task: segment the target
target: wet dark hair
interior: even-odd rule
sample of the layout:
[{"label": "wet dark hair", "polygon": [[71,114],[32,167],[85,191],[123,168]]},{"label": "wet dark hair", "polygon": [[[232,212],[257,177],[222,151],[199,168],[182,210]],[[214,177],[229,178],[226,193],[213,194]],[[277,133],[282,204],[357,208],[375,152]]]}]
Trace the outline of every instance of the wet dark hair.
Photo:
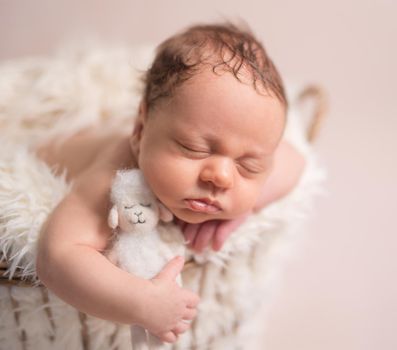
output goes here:
[{"label": "wet dark hair", "polygon": [[272,61],[268,56],[263,46],[254,36],[247,26],[242,28],[230,23],[225,24],[197,25],[188,28],[184,31],[173,36],[166,40],[158,46],[154,60],[151,66],[144,75],[144,94],[143,98],[148,110],[154,107],[158,100],[172,96],[177,87],[200,71],[206,65],[210,65],[214,73],[229,71],[241,82],[241,68],[248,72],[254,89],[260,92],[264,89],[267,93],[275,95],[287,109],[287,101],[281,77]]}]

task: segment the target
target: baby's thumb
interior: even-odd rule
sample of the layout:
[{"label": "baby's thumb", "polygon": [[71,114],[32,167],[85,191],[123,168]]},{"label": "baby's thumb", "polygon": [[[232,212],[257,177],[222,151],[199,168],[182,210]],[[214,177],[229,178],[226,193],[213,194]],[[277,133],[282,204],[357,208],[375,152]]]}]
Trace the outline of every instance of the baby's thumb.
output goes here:
[{"label": "baby's thumb", "polygon": [[158,274],[157,273],[156,279],[160,279],[175,280],[182,270],[184,265],[184,258],[181,256],[177,256],[169,261]]}]

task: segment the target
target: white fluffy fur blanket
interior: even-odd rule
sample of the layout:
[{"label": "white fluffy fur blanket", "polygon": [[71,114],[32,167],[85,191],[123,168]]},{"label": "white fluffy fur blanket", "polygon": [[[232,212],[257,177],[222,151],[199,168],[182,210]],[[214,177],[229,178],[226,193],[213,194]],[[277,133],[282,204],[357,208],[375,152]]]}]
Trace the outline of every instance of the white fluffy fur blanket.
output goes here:
[{"label": "white fluffy fur blanket", "polygon": [[[105,123],[111,125],[131,124],[139,98],[139,69],[144,69],[151,56],[151,50],[116,48],[82,48],[69,47],[52,57],[33,58],[0,64],[0,248],[9,265],[8,272],[10,278],[18,270],[27,279],[37,281],[35,270],[36,243],[42,226],[49,214],[70,188],[64,177],[57,176],[28,150],[38,143],[57,134],[69,135],[93,123]],[[184,334],[176,345],[164,348],[185,349],[255,349],[253,342],[265,327],[263,323],[264,307],[269,303],[271,292],[275,290],[281,258],[286,256],[293,242],[303,234],[302,223],[310,212],[312,197],[321,191],[324,174],[316,163],[313,153],[305,138],[298,111],[292,105],[286,136],[306,157],[307,165],[300,183],[290,195],[253,216],[232,235],[220,253],[197,257],[202,264],[185,270],[183,274],[184,285],[200,293],[202,300],[197,318],[191,331]],[[129,328],[81,314],[41,287],[23,287],[0,284],[0,349],[57,349],[117,349],[121,350],[130,348]]]}]

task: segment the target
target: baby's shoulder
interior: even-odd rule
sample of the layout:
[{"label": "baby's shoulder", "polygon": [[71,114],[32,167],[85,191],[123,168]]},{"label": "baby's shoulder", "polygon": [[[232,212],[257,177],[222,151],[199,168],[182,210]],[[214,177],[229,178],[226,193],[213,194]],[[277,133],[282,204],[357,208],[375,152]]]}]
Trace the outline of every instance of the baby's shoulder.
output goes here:
[{"label": "baby's shoulder", "polygon": [[60,246],[62,241],[66,245],[76,243],[90,246],[101,251],[105,249],[108,244],[112,234],[107,222],[108,214],[111,206],[110,201],[110,191],[115,174],[118,169],[123,166],[126,155],[121,157],[123,149],[119,147],[106,147],[102,151],[91,164],[78,173],[72,179],[72,184],[70,192],[68,193],[50,215],[44,235],[55,242]]},{"label": "baby's shoulder", "polygon": [[[84,242],[98,249],[103,250],[112,234],[107,222],[108,213],[111,207],[110,198],[110,192],[114,177],[118,169],[135,166],[135,164],[128,152],[128,145],[124,142],[120,142],[105,147],[98,153],[93,161],[81,171],[75,174],[72,180],[72,184],[70,192],[66,195],[51,215],[50,219],[51,225],[50,230],[59,232],[63,231],[66,226],[70,228],[70,232],[76,232],[76,236],[72,240],[78,242]],[[84,240],[81,235],[80,232],[84,232]]]},{"label": "baby's shoulder", "polygon": [[60,174],[66,171],[67,180],[74,181],[78,179],[91,168],[95,167],[96,169],[110,167],[121,167],[125,164],[132,161],[132,157],[129,142],[129,136],[126,131],[112,130],[104,131],[97,128],[88,128],[66,138],[61,135],[41,143],[33,148],[33,151],[37,157]]},{"label": "baby's shoulder", "polygon": [[135,167],[136,164],[131,154],[128,143],[128,140],[123,140],[113,146],[103,150],[103,152],[97,155],[96,159],[83,171],[73,180],[73,184],[72,191],[78,195],[83,201],[86,201],[89,206],[94,207],[101,211],[101,215],[105,214],[107,217],[107,211],[110,206],[110,192],[113,180],[116,174],[117,170]]},{"label": "baby's shoulder", "polygon": [[107,224],[107,215],[109,208],[109,191],[112,179],[110,173],[105,171],[96,172],[94,177],[88,170],[74,179],[74,182],[70,191],[62,200],[50,215],[45,229],[43,235],[44,239],[52,241],[56,247],[69,246],[72,244],[79,244],[92,247],[97,250],[102,251],[106,248],[111,237],[112,233]]},{"label": "baby's shoulder", "polygon": [[75,243],[93,247],[97,250],[102,251],[107,247],[112,236],[112,232],[107,223],[107,219],[110,208],[110,190],[114,174],[109,170],[103,167],[99,167],[91,166],[73,180],[72,188],[50,215],[48,222],[47,229],[53,238],[57,237],[57,242],[63,242],[67,244]]}]

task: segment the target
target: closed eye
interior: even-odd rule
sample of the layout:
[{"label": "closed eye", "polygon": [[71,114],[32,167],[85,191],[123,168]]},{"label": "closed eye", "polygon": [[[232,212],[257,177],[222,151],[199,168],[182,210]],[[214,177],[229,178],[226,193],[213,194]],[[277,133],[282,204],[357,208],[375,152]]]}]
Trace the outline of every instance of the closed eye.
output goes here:
[{"label": "closed eye", "polygon": [[210,153],[208,150],[198,149],[191,146],[188,146],[177,141],[177,143],[182,150],[190,155],[192,155],[196,157],[205,157],[209,155]]},{"label": "closed eye", "polygon": [[260,173],[260,171],[254,170],[246,167],[239,164],[238,163],[238,167],[244,171],[245,172],[250,174],[255,175]]},{"label": "closed eye", "polygon": [[250,174],[254,175],[259,174],[264,172],[264,168],[258,164],[250,163],[249,164],[245,163],[237,163],[238,167],[244,171],[248,172]]},{"label": "closed eye", "polygon": [[124,206],[124,209],[131,209],[136,205],[132,205],[130,206]]},{"label": "closed eye", "polygon": [[142,206],[145,207],[151,207],[151,203],[146,204],[142,203],[138,203]]}]

